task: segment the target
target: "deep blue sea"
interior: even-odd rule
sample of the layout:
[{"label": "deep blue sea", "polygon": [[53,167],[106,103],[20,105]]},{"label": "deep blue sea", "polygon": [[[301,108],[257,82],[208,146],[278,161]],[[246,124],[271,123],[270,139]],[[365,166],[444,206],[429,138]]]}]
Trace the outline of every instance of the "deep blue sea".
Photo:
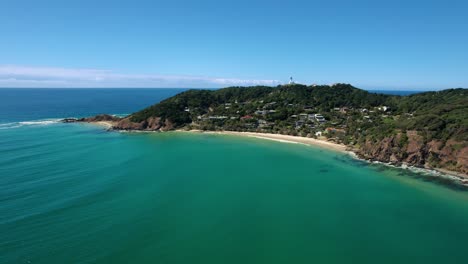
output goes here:
[{"label": "deep blue sea", "polygon": [[12,89],[0,88],[0,123],[26,121],[34,121],[42,119],[52,119],[68,117],[81,117],[90,116],[102,113],[108,113],[122,115],[128,114],[144,108],[183,91],[188,89],[138,89],[134,88],[130,89],[72,89],[68,88],[64,89]]},{"label": "deep blue sea", "polygon": [[406,90],[369,90],[369,92],[374,93],[379,93],[383,94],[396,95],[405,96],[418,93],[424,92],[424,91]]},{"label": "deep blue sea", "polygon": [[345,154],[315,147],[236,136],[178,132],[156,133],[130,133],[110,132],[99,126],[79,123],[67,124],[58,122],[59,118],[88,116],[103,113],[124,115],[138,110],[180,92],[185,89],[0,89],[0,263],[41,263],[45,264],[84,263],[201,263],[206,264],[237,263],[324,263],[395,264],[466,263],[466,250],[468,243],[468,192],[432,176],[360,161]]}]

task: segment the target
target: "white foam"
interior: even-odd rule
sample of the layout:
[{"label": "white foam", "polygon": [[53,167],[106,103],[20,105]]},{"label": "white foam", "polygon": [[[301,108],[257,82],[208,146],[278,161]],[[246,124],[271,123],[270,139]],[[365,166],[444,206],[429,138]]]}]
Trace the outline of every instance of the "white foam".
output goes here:
[{"label": "white foam", "polygon": [[0,130],[4,130],[16,128],[21,127],[20,125],[15,125],[17,126],[10,126],[4,127],[0,127]]},{"label": "white foam", "polygon": [[6,123],[0,124],[0,130],[12,129],[27,126],[44,126],[59,123],[61,119],[44,119],[40,120],[36,120],[26,121],[16,122]]},{"label": "white foam", "polygon": [[57,120],[45,120],[29,121],[18,122],[18,124],[23,125],[48,125],[57,123],[61,120],[59,119]]},{"label": "white foam", "polygon": [[4,124],[0,124],[0,127],[6,127],[11,126],[17,123],[2,123]]}]

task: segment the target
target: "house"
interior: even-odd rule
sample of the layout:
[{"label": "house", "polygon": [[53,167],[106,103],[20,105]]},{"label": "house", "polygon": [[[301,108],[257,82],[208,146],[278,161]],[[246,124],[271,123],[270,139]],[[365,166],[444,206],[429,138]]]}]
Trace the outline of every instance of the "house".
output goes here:
[{"label": "house", "polygon": [[213,116],[200,115],[198,116],[197,117],[198,120],[206,121],[214,118],[211,117]]},{"label": "house", "polygon": [[246,116],[241,117],[241,121],[242,120],[252,119],[253,117],[249,115],[244,115]]},{"label": "house", "polygon": [[217,120],[227,119],[229,117],[225,116],[210,116],[207,118]]},{"label": "house", "polygon": [[302,121],[296,121],[295,124],[295,128],[297,129],[301,128],[304,124],[306,122]]},{"label": "house", "polygon": [[264,109],[274,105],[277,103],[275,102],[272,102],[265,104],[263,108],[264,108]]},{"label": "house", "polygon": [[325,122],[326,121],[324,117],[320,114],[315,114],[314,116],[316,120],[317,121],[321,123]]},{"label": "house", "polygon": [[299,119],[303,121],[307,120],[308,114],[302,113],[300,114],[299,115]]},{"label": "house", "polygon": [[382,106],[378,107],[378,110],[385,112],[389,111],[390,109],[390,107],[386,106]]},{"label": "house", "polygon": [[259,121],[258,119],[258,127],[261,128],[267,128],[272,126],[272,123],[268,122],[265,120],[260,119]]},{"label": "house", "polygon": [[349,108],[345,107],[341,107],[339,111],[340,113],[345,114],[349,111]]},{"label": "house", "polygon": [[315,133],[315,136],[320,137],[322,136],[322,131],[319,131]]}]

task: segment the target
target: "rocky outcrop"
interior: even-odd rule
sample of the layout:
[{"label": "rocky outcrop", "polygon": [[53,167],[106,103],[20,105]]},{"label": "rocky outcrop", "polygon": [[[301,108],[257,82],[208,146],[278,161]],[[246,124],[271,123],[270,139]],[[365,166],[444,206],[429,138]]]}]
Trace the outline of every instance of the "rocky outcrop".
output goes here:
[{"label": "rocky outcrop", "polygon": [[150,117],[143,121],[139,122],[134,122],[131,120],[131,116],[123,118],[116,117],[111,115],[103,114],[95,116],[84,118],[66,118],[61,121],[65,123],[84,122],[90,123],[107,122],[111,125],[111,130],[124,130],[129,131],[133,130],[148,131],[167,131],[175,129],[175,127],[171,121],[167,119],[163,121],[160,117]]},{"label": "rocky outcrop", "polygon": [[90,122],[88,123],[97,122],[117,122],[121,120],[121,118],[114,116],[106,114],[101,114],[92,117],[80,118],[66,118],[61,120],[61,122],[66,123],[85,122]]},{"label": "rocky outcrop", "polygon": [[123,119],[113,126],[112,128],[116,130],[150,130],[154,131],[159,129],[161,127],[159,123],[160,119],[152,117],[145,120],[141,122],[133,122],[130,117],[128,117]]},{"label": "rocky outcrop", "polygon": [[460,142],[453,140],[449,140],[444,144],[437,141],[432,141],[427,144],[428,147],[429,161],[437,164],[441,167],[449,170],[458,171],[468,175],[468,146],[467,142]]},{"label": "rocky outcrop", "polygon": [[130,130],[153,131],[168,131],[174,129],[174,125],[171,121],[167,119],[163,121],[160,117],[150,117],[143,121],[139,122],[133,122],[130,117],[126,117],[114,125],[111,129],[118,130]]},{"label": "rocky outcrop", "polygon": [[365,159],[391,163],[396,164],[400,164],[405,163],[413,166],[429,168],[439,168],[468,174],[468,144],[465,142],[461,142],[453,140],[448,140],[445,142],[438,140],[433,140],[426,143],[421,135],[414,131],[408,131],[405,133],[399,133],[396,135],[387,137],[377,142],[368,139],[357,151],[358,156]]},{"label": "rocky outcrop", "polygon": [[105,114],[101,114],[92,117],[84,118],[77,119],[77,122],[117,122],[121,120],[122,119],[116,116]]}]

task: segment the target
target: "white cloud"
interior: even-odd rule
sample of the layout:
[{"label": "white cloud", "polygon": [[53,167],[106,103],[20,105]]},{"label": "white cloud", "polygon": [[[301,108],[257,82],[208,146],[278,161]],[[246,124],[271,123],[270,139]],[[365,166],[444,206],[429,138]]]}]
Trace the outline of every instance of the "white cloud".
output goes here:
[{"label": "white cloud", "polygon": [[143,74],[123,74],[108,70],[92,69],[78,69],[66,68],[44,67],[33,67],[9,65],[4,66],[0,65],[0,87],[9,87],[13,88],[20,87],[81,87],[86,88],[93,87],[97,88],[106,87],[159,87],[170,88],[174,87],[189,88],[203,88],[220,87],[240,85],[244,86],[259,85],[269,85],[271,86],[280,84],[279,80],[260,80],[229,78],[217,78],[196,76]]}]

